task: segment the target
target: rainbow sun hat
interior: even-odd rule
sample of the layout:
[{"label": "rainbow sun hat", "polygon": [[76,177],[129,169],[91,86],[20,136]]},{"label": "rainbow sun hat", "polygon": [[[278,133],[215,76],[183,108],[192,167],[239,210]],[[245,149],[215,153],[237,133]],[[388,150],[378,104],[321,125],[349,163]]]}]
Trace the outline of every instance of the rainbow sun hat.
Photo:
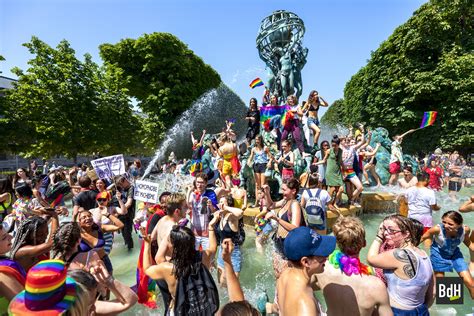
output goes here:
[{"label": "rainbow sun hat", "polygon": [[9,304],[9,315],[19,316],[22,315],[33,315],[40,314],[44,316],[61,315],[71,308],[75,300],[77,284],[72,278],[67,277],[67,269],[64,262],[60,260],[44,260],[32,267],[27,274],[25,286],[25,290],[16,295]]}]

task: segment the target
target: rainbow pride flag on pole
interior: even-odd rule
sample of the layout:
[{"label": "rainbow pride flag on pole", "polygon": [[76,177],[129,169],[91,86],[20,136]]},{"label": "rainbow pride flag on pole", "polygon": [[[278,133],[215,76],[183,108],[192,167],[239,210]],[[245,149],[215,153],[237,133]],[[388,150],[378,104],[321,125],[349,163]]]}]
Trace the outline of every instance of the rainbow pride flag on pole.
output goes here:
[{"label": "rainbow pride flag on pole", "polygon": [[249,85],[252,89],[259,86],[263,86],[264,84],[262,80],[259,78],[257,78],[253,80]]},{"label": "rainbow pride flag on pole", "polygon": [[437,112],[435,111],[431,111],[427,112],[424,112],[423,118],[420,127],[420,129],[425,127],[433,125],[437,116]]}]

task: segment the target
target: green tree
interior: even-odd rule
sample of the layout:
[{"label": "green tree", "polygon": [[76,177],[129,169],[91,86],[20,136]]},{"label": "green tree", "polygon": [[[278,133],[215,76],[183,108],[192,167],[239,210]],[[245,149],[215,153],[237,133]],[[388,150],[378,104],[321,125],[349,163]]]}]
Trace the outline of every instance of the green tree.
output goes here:
[{"label": "green tree", "polygon": [[125,39],[115,44],[104,44],[100,46],[100,55],[105,62],[106,66],[118,68],[122,71],[124,87],[128,89],[130,95],[138,100],[138,104],[147,117],[142,121],[144,134],[143,143],[150,148],[154,148],[162,137],[167,127],[171,126],[177,117],[191,105],[193,101],[206,91],[219,85],[221,80],[216,72],[182,42],[172,34],[166,33],[145,34],[137,39]]},{"label": "green tree", "polygon": [[324,125],[332,127],[338,127],[336,126],[342,124],[346,123],[342,120],[344,118],[343,113],[345,107],[344,100],[345,99],[338,99],[331,104],[321,119],[321,124]]},{"label": "green tree", "polygon": [[134,134],[123,136],[120,131],[130,133],[130,129],[139,128],[139,121],[133,116],[128,97],[123,89],[118,87],[116,75],[102,70],[93,62],[89,54],[84,54],[84,61],[77,60],[74,51],[66,40],[61,41],[55,49],[33,36],[32,41],[23,45],[35,56],[28,62],[29,68],[25,71],[15,67],[12,71],[18,78],[15,88],[8,91],[6,111],[15,142],[10,149],[14,152],[30,156],[50,157],[58,154],[73,158],[80,154],[123,152],[132,146]]},{"label": "green tree", "polygon": [[344,122],[351,123],[364,120],[374,127],[382,126],[388,129],[392,135],[418,127],[425,111],[438,111],[438,117],[433,127],[429,127],[419,131],[404,140],[404,149],[410,152],[432,150],[438,146],[447,149],[471,149],[474,142],[474,61],[473,51],[474,47],[474,34],[473,30],[474,8],[469,0],[432,0],[420,7],[408,21],[397,28],[391,36],[372,54],[368,64],[352,77],[346,85],[344,92]]}]

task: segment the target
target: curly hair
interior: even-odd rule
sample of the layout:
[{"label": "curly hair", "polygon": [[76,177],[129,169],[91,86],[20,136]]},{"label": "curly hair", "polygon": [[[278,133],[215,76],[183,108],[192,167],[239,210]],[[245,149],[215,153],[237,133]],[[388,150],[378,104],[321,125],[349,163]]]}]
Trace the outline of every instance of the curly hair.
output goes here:
[{"label": "curly hair", "polygon": [[77,222],[66,222],[61,225],[55,233],[53,237],[53,245],[51,251],[53,258],[60,259],[67,262],[67,255],[72,253],[75,249],[73,248],[81,238],[81,231],[79,226]]},{"label": "curly hair", "polygon": [[358,255],[360,251],[366,244],[365,237],[365,230],[362,221],[358,218],[350,216],[345,217],[339,217],[333,226],[333,233],[336,238],[337,244],[340,250],[344,253],[348,255]]},{"label": "curly hair", "polygon": [[170,241],[173,246],[173,250],[171,258],[171,261],[174,265],[173,269],[173,273],[177,279],[189,276],[194,270],[194,266],[196,253],[195,246],[195,237],[193,233],[189,228],[185,227],[181,227],[178,225],[174,225],[170,233]]},{"label": "curly hair", "polygon": [[20,226],[18,228],[17,233],[14,240],[10,254],[11,259],[15,259],[14,258],[17,252],[20,248],[26,245],[37,245],[36,235],[39,228],[43,226],[43,225],[47,225],[47,221],[43,218],[38,216],[33,216],[28,218],[21,222]]}]

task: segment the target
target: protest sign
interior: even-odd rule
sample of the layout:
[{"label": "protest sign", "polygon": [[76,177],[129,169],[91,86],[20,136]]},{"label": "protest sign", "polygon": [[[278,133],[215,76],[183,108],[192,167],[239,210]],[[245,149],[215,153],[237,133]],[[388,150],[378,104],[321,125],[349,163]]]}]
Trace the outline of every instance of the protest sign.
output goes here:
[{"label": "protest sign", "polygon": [[158,203],[159,194],[158,196],[159,185],[157,183],[139,180],[135,181],[134,195],[134,199],[140,201],[154,203]]},{"label": "protest sign", "polygon": [[113,179],[113,177],[125,174],[125,168],[124,159],[122,154],[118,155],[110,156],[90,161],[99,179]]}]

